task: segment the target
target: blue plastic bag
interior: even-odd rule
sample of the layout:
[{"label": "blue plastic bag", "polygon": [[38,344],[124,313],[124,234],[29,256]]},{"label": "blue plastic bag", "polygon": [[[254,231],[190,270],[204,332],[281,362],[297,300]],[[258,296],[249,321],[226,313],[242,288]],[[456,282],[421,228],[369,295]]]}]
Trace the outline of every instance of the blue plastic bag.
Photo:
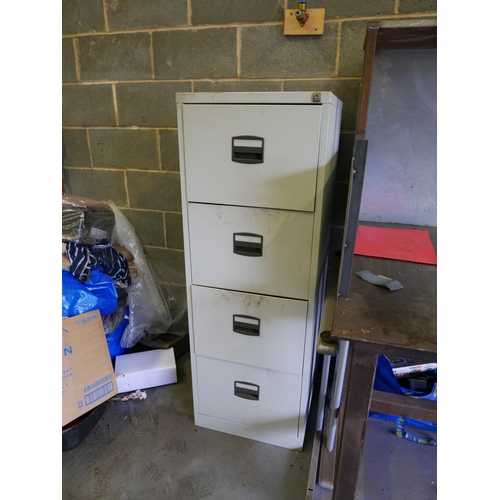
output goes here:
[{"label": "blue plastic bag", "polygon": [[[386,392],[405,395],[410,397],[434,401],[437,401],[437,375],[434,379],[433,387],[430,393],[421,392],[402,387],[398,382],[395,376],[389,361],[384,355],[379,355],[374,384],[374,389]],[[404,438],[414,442],[436,446],[437,442],[435,440],[417,436],[405,429],[405,425],[433,432],[437,432],[437,424],[380,413],[370,411],[370,417],[396,421],[395,434],[399,437]]]},{"label": "blue plastic bag", "polygon": [[437,401],[437,384],[435,381],[433,388],[430,393],[421,392],[402,387],[398,382],[393,371],[389,360],[384,355],[379,356],[375,378],[374,389],[386,392],[405,395],[433,401]]},{"label": "blue plastic bag", "polygon": [[62,317],[70,317],[95,310],[99,310],[102,316],[114,313],[118,308],[118,297],[115,285],[111,277],[101,272],[98,268],[93,268],[91,278],[85,283],[79,282],[72,274],[65,270],[62,271]]}]

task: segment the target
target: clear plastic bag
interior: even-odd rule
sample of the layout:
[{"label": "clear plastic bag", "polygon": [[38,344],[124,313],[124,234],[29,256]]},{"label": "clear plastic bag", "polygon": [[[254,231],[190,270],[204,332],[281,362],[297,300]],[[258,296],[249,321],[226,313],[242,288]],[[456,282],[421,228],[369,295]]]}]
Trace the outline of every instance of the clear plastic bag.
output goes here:
[{"label": "clear plastic bag", "polygon": [[122,288],[117,288],[117,308],[115,312],[109,315],[102,316],[102,320],[104,332],[106,336],[107,336],[114,332],[123,321],[126,315],[128,316],[127,308],[127,304],[128,296],[126,291]]},{"label": "clear plastic bag", "polygon": [[167,282],[171,285],[167,287],[166,283],[160,283],[160,287],[164,295],[167,299],[167,305],[172,317],[171,329],[177,326],[181,321],[185,319],[185,315],[187,310],[187,303],[186,290],[185,286],[176,286],[171,284],[181,284],[185,282],[185,278],[183,274],[175,270],[165,262],[152,261],[151,264],[156,276],[159,276],[163,282]]},{"label": "clear plastic bag", "polygon": [[105,239],[109,241],[113,232],[115,221],[114,214],[110,206],[102,201],[98,201],[76,196],[62,195],[62,240],[92,244],[100,240]]},{"label": "clear plastic bag", "polygon": [[121,346],[125,348],[133,347],[146,332],[157,334],[166,332],[172,323],[172,318],[165,298],[157,281],[156,276],[145,254],[140,241],[135,232],[134,228],[112,201],[107,202],[115,214],[115,227],[112,239],[130,251],[134,257],[134,263],[137,269],[137,277],[132,278],[132,284],[127,288],[128,298],[128,304],[130,312],[128,325],[123,333],[121,340]]}]

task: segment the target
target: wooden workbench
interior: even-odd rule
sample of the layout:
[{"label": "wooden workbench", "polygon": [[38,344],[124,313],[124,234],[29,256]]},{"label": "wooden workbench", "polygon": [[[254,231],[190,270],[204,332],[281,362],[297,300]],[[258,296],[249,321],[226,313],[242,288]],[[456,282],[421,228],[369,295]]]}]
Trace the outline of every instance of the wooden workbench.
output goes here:
[{"label": "wooden workbench", "polygon": [[[435,402],[410,398],[398,395],[373,391],[373,387],[378,356],[382,354],[412,358],[420,361],[437,362],[437,266],[354,255],[349,298],[336,301],[330,338],[339,342],[349,342],[349,352],[339,422],[339,430],[335,452],[333,500],[353,499],[362,453],[367,421],[370,410],[423,420],[436,422],[437,406]],[[403,289],[392,291],[371,284],[356,276],[356,272],[366,269],[377,275],[381,275],[396,279],[403,285]],[[426,228],[429,232],[436,249],[436,228]],[[402,226],[407,228],[424,229],[414,226]]]},{"label": "wooden workbench", "polygon": [[[421,218],[426,209],[411,204],[411,195],[415,193],[413,179],[417,182],[421,193],[432,194],[435,175],[435,165],[432,158],[423,158],[413,166],[415,170],[409,175],[404,165],[393,161],[402,152],[426,151],[434,145],[432,134],[422,135],[417,132],[433,130],[433,117],[416,113],[426,109],[427,104],[410,107],[415,113],[398,116],[394,123],[387,123],[378,116],[369,117],[370,99],[389,89],[379,87],[391,79],[375,79],[376,56],[388,51],[435,51],[437,44],[437,21],[424,19],[407,21],[390,20],[367,24],[364,49],[365,53],[355,140],[352,157],[344,232],[338,276],[332,274],[321,321],[321,334],[317,349],[319,354],[330,357],[322,344],[325,335],[339,347],[335,365],[335,376],[329,405],[319,404],[318,423],[324,410],[324,426],[317,425],[315,445],[317,450],[311,476],[318,469],[318,485],[333,490],[333,500],[354,500],[367,420],[370,410],[436,423],[437,403],[373,390],[373,386],[378,358],[382,354],[412,358],[424,362],[437,362],[437,266],[379,258],[365,257],[354,254],[358,225],[381,224],[364,222],[382,220],[394,222],[410,221],[416,224],[435,224],[434,218]],[[390,291],[365,281],[355,274],[364,270],[399,281],[403,286],[401,290]],[[428,230],[435,250],[438,244],[436,227],[405,226],[398,224],[389,226]],[[395,144],[394,133],[414,129],[413,149],[406,144],[404,135]],[[381,156],[368,162],[368,151],[390,151],[396,145],[393,157]],[[326,383],[329,378],[328,369],[323,369],[321,401],[326,400]],[[391,211],[379,209],[378,200],[392,199]],[[369,200],[370,209],[361,210],[362,200]],[[365,182],[366,162],[373,169]],[[401,82],[399,90],[406,96],[406,87]],[[421,126],[428,117],[428,128]],[[322,366],[329,368],[329,359]],[[411,97],[418,102],[419,94]],[[386,131],[385,138],[379,131]],[[431,60],[435,52],[429,52]]]}]

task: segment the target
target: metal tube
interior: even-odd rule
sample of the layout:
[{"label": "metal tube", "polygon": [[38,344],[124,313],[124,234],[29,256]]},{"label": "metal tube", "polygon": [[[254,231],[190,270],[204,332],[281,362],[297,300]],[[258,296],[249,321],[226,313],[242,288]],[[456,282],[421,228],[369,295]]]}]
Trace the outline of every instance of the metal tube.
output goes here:
[{"label": "metal tube", "polygon": [[327,388],[329,375],[329,371],[331,359],[331,356],[323,355],[323,363],[321,380],[318,404],[317,421],[316,428],[318,431],[322,430],[323,425],[325,405]]},{"label": "metal tube", "polygon": [[331,399],[332,410],[331,423],[327,441],[327,449],[330,453],[332,451],[337,429],[338,417],[342,395],[342,391],[346,368],[349,348],[349,341],[339,341],[339,352],[337,356],[335,374],[335,378],[333,386],[333,391]]}]

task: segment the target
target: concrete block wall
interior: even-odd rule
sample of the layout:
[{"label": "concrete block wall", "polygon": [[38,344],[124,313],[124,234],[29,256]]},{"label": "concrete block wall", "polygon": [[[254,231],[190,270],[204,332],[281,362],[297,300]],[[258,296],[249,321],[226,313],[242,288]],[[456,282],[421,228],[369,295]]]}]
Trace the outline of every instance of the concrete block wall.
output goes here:
[{"label": "concrete block wall", "polygon": [[309,0],[307,8],[325,8],[325,27],[323,36],[284,36],[283,31],[284,9],[298,7],[297,0],[219,0],[213,3],[202,0],[63,0],[62,17],[62,115],[63,177],[67,193],[102,200],[112,200],[133,225],[150,259],[158,265],[159,277],[165,284],[173,316],[182,309],[185,292],[175,92],[243,91],[331,91],[344,102],[337,181],[335,191],[337,207],[334,229],[341,236],[342,230],[362,71],[364,37],[367,22],[386,19],[421,19],[437,17],[437,0]]}]

